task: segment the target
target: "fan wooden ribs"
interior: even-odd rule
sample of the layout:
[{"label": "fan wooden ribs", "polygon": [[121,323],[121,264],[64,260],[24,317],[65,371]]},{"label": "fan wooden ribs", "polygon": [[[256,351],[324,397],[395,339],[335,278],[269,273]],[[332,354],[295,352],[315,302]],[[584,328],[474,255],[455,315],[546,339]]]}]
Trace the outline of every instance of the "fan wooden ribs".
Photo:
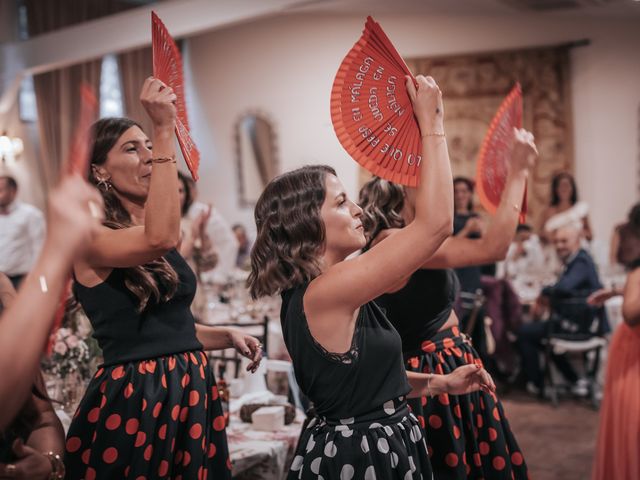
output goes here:
[{"label": "fan wooden ribs", "polygon": [[191,138],[186,108],[184,91],[183,68],[180,54],[175,42],[158,16],[152,11],[152,48],[154,76],[172,88],[177,98],[176,103],[177,114],[175,132],[184,158],[194,180],[198,180],[198,171],[200,154]]},{"label": "fan wooden ribs", "polygon": [[343,147],[357,162],[372,173],[388,180],[413,187],[418,184],[419,166],[422,160],[421,154],[422,148],[420,133],[405,85],[405,75],[412,76],[406,65],[378,24],[369,16],[362,36],[343,60],[336,75],[331,94],[331,113],[334,129]]},{"label": "fan wooden ribs", "polygon": [[[513,129],[522,127],[523,104],[522,99],[522,91],[518,82],[501,104],[491,123],[480,148],[476,167],[477,191],[482,205],[491,215],[497,210],[506,182],[511,151],[511,144],[513,136]],[[525,188],[521,211],[520,221],[524,222],[527,209],[526,199],[527,193]]]}]

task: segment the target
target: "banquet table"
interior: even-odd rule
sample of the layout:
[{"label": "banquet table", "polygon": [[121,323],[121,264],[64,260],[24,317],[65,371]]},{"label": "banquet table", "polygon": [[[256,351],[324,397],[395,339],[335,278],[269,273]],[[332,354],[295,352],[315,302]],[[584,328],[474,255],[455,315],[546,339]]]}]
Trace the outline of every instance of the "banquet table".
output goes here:
[{"label": "banquet table", "polygon": [[227,431],[232,467],[233,477],[240,480],[280,480],[285,478],[295,450],[302,425],[302,419],[298,417],[294,422],[276,431],[258,431],[253,429],[251,423],[244,423],[233,414]]}]

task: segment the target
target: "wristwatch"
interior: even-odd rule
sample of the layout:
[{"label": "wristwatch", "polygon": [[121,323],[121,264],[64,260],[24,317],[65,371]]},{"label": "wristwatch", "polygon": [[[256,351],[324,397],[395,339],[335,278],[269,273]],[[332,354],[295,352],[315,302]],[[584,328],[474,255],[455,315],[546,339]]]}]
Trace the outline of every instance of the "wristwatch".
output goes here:
[{"label": "wristwatch", "polygon": [[66,472],[65,470],[65,466],[60,455],[50,451],[48,452],[43,452],[43,455],[48,458],[51,464],[52,470],[48,480],[64,480]]}]

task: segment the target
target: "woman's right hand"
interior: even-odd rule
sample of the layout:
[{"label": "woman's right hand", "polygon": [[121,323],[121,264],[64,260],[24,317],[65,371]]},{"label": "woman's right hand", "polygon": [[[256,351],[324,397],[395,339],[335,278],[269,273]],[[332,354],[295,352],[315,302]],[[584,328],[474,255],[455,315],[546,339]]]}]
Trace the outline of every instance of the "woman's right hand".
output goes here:
[{"label": "woman's right hand", "polygon": [[89,246],[93,237],[100,228],[104,217],[104,206],[102,198],[97,189],[91,186],[77,174],[71,174],[65,176],[61,181],[50,193],[48,201],[47,240],[59,251],[64,252],[73,257],[85,251]]},{"label": "woman's right hand", "polygon": [[481,390],[488,392],[495,392],[495,384],[492,378],[488,372],[478,364],[468,364],[457,368],[452,372],[444,376],[446,383],[445,391],[450,394],[457,395],[461,395]]},{"label": "woman's right hand", "polygon": [[158,79],[149,76],[145,81],[140,96],[140,100],[147,113],[152,121],[154,128],[170,128],[172,131],[175,126],[176,113],[177,113],[175,104],[177,97],[171,88]]},{"label": "woman's right hand", "polygon": [[514,127],[513,132],[513,136],[510,167],[513,170],[517,172],[531,170],[535,165],[538,155],[537,147],[536,147],[533,134],[525,129],[518,129]]},{"label": "woman's right hand", "polygon": [[406,76],[406,85],[407,91],[413,106],[413,110],[419,125],[420,131],[423,137],[428,134],[439,133],[444,133],[443,118],[444,111],[441,91],[433,78],[429,76],[418,75],[415,80],[418,86],[416,87],[411,77]]},{"label": "woman's right hand", "polygon": [[621,294],[616,289],[610,288],[603,288],[594,292],[587,298],[587,302],[589,305],[601,307],[607,300]]}]

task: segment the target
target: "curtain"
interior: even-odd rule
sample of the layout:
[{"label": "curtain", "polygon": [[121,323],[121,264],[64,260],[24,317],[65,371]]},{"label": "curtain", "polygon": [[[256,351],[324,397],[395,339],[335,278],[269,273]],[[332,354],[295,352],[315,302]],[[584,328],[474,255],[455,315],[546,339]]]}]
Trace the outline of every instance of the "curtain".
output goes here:
[{"label": "curtain", "polygon": [[84,82],[88,84],[93,88],[97,95],[99,91],[101,64],[101,60],[96,60],[33,76],[34,80],[40,137],[41,167],[43,178],[43,187],[47,190],[57,182],[61,167],[67,160],[74,130],[77,123],[80,107],[80,85]]},{"label": "curtain", "polygon": [[136,121],[140,124],[147,135],[151,135],[151,122],[141,104],[139,99],[141,88],[146,78],[152,75],[153,71],[151,46],[122,53],[118,55],[118,65],[120,73],[125,115],[129,118]]},{"label": "curtain", "polygon": [[[57,181],[59,175],[60,167],[67,159],[72,136],[76,125],[80,107],[79,90],[81,83],[86,83],[93,88],[95,93],[99,95],[101,65],[101,58],[89,61],[34,76],[34,88],[36,96],[40,137],[40,159],[41,183],[45,194]],[[133,7],[131,3],[115,0],[88,1],[84,0],[21,0],[26,9],[29,36],[34,37],[45,33],[104,16]]]},{"label": "curtain", "polygon": [[571,112],[569,47],[565,46],[431,58],[415,58],[407,60],[407,65],[414,74],[432,75],[444,93],[447,140],[454,174],[475,178],[475,164],[479,148],[491,120],[501,102],[517,80],[522,84],[524,105],[523,126],[534,134],[540,155],[536,166],[529,179],[528,192],[528,223],[537,225],[541,212],[548,203],[550,179],[559,170],[573,171],[573,130]]}]

